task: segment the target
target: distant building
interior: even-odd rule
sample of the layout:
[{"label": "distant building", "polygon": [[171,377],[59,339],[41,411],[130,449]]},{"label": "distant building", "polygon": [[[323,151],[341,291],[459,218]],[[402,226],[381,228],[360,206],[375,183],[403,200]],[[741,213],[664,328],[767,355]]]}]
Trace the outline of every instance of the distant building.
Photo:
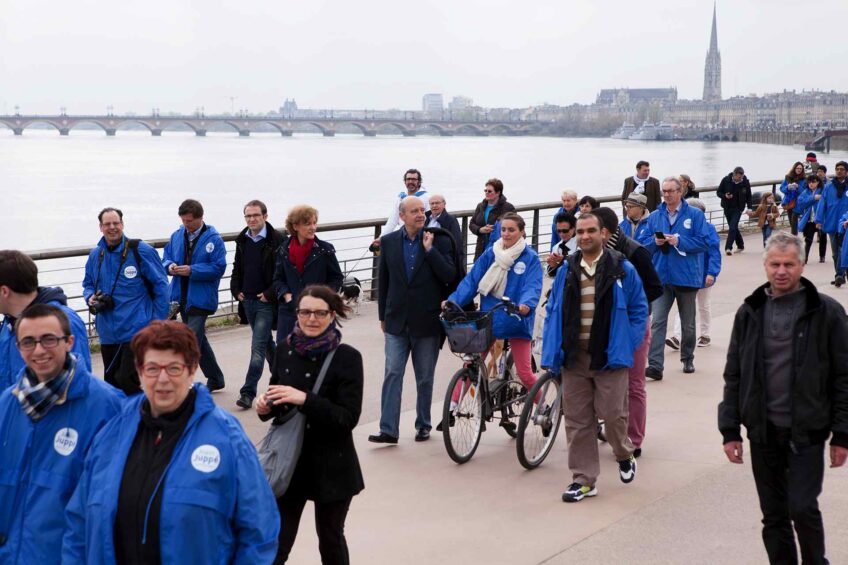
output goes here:
[{"label": "distant building", "polygon": [[453,111],[458,111],[467,109],[474,106],[473,99],[467,97],[461,96],[455,96],[449,104],[449,109]]},{"label": "distant building", "polygon": [[298,110],[297,102],[293,99],[286,99],[282,107],[280,107],[279,112],[282,116],[297,116]]},{"label": "distant building", "polygon": [[430,93],[424,95],[422,99],[422,109],[425,114],[435,117],[440,116],[444,109],[443,95],[440,93]]},{"label": "distant building", "polygon": [[677,89],[673,87],[671,88],[649,88],[633,89],[629,88],[611,89],[605,89],[601,90],[596,99],[596,104],[603,106],[616,107],[641,104],[649,104],[661,102],[675,102],[677,99]]},{"label": "distant building", "polygon": [[704,76],[703,101],[711,102],[722,100],[721,89],[721,58],[717,43],[717,34],[716,7],[714,6],[710,44],[706,58]]}]

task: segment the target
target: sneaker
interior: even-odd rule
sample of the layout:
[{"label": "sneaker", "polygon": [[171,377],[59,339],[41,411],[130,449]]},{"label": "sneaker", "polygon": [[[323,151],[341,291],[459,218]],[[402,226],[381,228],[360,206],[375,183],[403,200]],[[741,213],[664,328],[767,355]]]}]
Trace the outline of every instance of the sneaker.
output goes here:
[{"label": "sneaker", "polygon": [[637,468],[636,459],[634,455],[629,456],[626,460],[618,461],[620,478],[623,483],[629,483],[633,481],[635,477]]},{"label": "sneaker", "polygon": [[697,343],[697,347],[707,347],[710,345],[711,341],[709,336],[700,336],[698,339]]},{"label": "sneaker", "polygon": [[733,253],[731,249],[726,249],[726,255],[731,256]]},{"label": "sneaker", "polygon": [[662,370],[654,368],[650,366],[646,368],[645,374],[646,378],[648,378],[657,381],[661,381],[663,378],[663,374]]},{"label": "sneaker", "polygon": [[671,337],[670,337],[665,340],[665,344],[669,347],[675,350],[679,350],[680,348],[680,342],[678,338],[674,336],[673,336]]},{"label": "sneaker", "polygon": [[845,277],[842,275],[837,275],[834,281],[834,285],[838,288],[845,284]]},{"label": "sneaker", "polygon": [[252,407],[253,401],[253,397],[247,394],[241,394],[239,398],[236,402],[237,406],[244,409],[248,409]]},{"label": "sneaker", "polygon": [[562,502],[577,502],[586,497],[593,497],[597,495],[597,489],[593,486],[585,486],[575,482],[568,486],[566,490],[562,495]]}]

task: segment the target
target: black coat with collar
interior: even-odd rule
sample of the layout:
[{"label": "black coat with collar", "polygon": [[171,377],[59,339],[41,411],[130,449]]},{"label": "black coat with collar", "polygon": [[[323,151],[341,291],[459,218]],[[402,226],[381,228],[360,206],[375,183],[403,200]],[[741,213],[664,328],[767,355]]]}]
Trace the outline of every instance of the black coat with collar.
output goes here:
[{"label": "black coat with collar", "polygon": [[449,238],[436,235],[430,253],[425,253],[423,243],[419,240],[415,264],[411,278],[407,277],[404,256],[405,229],[401,229],[381,237],[380,248],[378,298],[379,319],[385,323],[385,332],[398,336],[407,330],[412,337],[436,336],[442,333],[439,315],[445,289],[456,281],[456,265],[452,242]]},{"label": "black coat with collar", "polygon": [[479,229],[487,225],[492,227],[506,212],[515,212],[515,207],[507,201],[506,197],[501,194],[498,201],[490,211],[487,222],[485,215],[485,211],[488,203],[485,199],[477,205],[474,213],[469,223],[469,230],[477,236],[474,259],[475,260],[480,257],[487,247],[491,233],[481,233]]},{"label": "black coat with collar", "polygon": [[[263,265],[263,279],[266,287],[263,294],[268,301],[275,305],[277,301],[273,281],[275,268],[276,256],[283,237],[270,223],[266,221],[266,236],[261,253]],[[230,283],[230,290],[235,299],[242,292],[245,268],[244,261],[244,249],[247,239],[247,232],[249,228],[245,228],[235,239],[236,246]],[[239,302],[238,313],[242,324],[248,324],[243,305]]]},{"label": "black coat with collar", "polygon": [[[347,344],[340,344],[317,394],[311,391],[327,354],[321,354],[315,357],[301,356],[283,340],[277,352],[276,362],[269,384],[291,386],[307,393],[306,401],[299,409],[306,417],[306,426],[301,454],[294,472],[289,488],[311,500],[322,502],[340,501],[349,498],[363,490],[364,482],[352,435],[360,417],[363,392],[363,362],[359,351]],[[272,413],[259,417],[265,421],[273,417],[275,425],[280,423],[279,417],[295,407],[290,405],[272,406]]]},{"label": "black coat with collar", "polygon": [[[294,306],[297,297],[304,288],[311,284],[323,284],[328,286],[336,292],[340,290],[344,278],[337,259],[335,250],[333,245],[316,237],[312,250],[306,260],[303,274],[299,273],[289,258],[289,248],[291,237],[285,237],[279,247],[276,259],[276,264],[273,283],[276,297],[279,302],[279,313],[294,316]],[[291,293],[293,299],[286,304],[284,297],[285,293]]]},{"label": "black coat with collar", "polygon": [[[453,236],[462,264],[465,265],[466,247],[462,234],[461,228],[457,219],[452,216],[449,212],[444,211],[436,220],[439,225]],[[425,212],[426,220],[425,225],[429,224],[433,212],[429,210]]]}]

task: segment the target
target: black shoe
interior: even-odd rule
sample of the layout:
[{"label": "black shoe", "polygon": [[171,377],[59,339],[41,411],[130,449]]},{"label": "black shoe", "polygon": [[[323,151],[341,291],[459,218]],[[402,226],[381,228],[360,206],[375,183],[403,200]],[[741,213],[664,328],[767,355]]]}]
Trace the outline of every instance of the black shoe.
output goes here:
[{"label": "black shoe", "polygon": [[[449,420],[449,427],[453,427],[455,424],[455,416],[451,414]],[[436,427],[436,431],[442,432],[443,430],[443,420],[439,422],[439,423]]]},{"label": "black shoe", "polygon": [[368,437],[368,441],[373,443],[396,444],[398,443],[398,438],[389,435],[381,431],[378,435],[371,435]]},{"label": "black shoe", "polygon": [[226,387],[224,383],[218,384],[212,384],[207,382],[207,387],[210,393],[213,393],[217,391],[222,390]]},{"label": "black shoe", "polygon": [[648,378],[657,381],[661,381],[663,378],[663,371],[649,366],[646,368],[645,375]]},{"label": "black shoe", "polygon": [[241,394],[239,398],[236,402],[237,406],[238,406],[244,409],[248,409],[252,407],[253,402],[254,398],[246,394]]},{"label": "black shoe", "polygon": [[834,281],[834,285],[838,288],[845,284],[845,277],[841,275],[837,275]]},{"label": "black shoe", "polygon": [[695,373],[695,369],[694,364],[692,360],[688,360],[683,362],[683,372],[687,374]]},{"label": "black shoe", "polygon": [[426,441],[430,439],[430,428],[420,428],[417,432],[414,438],[416,442],[421,442]]},{"label": "black shoe", "polygon": [[641,457],[642,452],[641,447],[637,447],[636,449],[635,447],[633,454],[634,458],[638,458]]}]

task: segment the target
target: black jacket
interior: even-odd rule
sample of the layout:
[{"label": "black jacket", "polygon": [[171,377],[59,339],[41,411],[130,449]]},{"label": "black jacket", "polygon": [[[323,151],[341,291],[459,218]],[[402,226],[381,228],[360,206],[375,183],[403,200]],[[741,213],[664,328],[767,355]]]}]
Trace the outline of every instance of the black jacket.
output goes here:
[{"label": "black jacket", "polygon": [[[276,256],[283,237],[280,233],[276,231],[270,223],[266,223],[266,236],[262,250],[263,276],[266,288],[263,292],[265,299],[276,305],[277,299],[273,284]],[[247,234],[248,228],[245,228],[235,239],[236,246],[230,285],[230,291],[235,299],[242,292],[244,276],[244,247],[248,238]],[[240,301],[238,311],[241,323],[246,325],[247,321],[242,303]]]},{"label": "black jacket", "polygon": [[[645,182],[645,190],[644,195],[647,199],[646,208],[652,212],[662,203],[661,194],[661,189],[659,180],[653,177],[649,177]],[[622,202],[626,199],[628,195],[632,193],[636,186],[636,182],[632,176],[625,178],[622,194]]]},{"label": "black jacket", "polygon": [[[733,183],[733,172],[722,179],[717,190],[717,195],[720,199],[722,208],[743,210],[752,208],[752,195],[750,183],[745,175],[739,184]],[[728,195],[732,195],[732,198],[728,199]]]},{"label": "black jacket", "polygon": [[469,228],[471,232],[477,236],[474,258],[475,262],[486,249],[491,234],[480,233],[480,228],[487,225],[492,226],[505,212],[515,211],[515,207],[511,203],[507,202],[506,197],[501,194],[498,201],[491,210],[488,217],[488,221],[485,220],[485,211],[488,203],[485,199],[477,205],[474,213],[469,223]]},{"label": "black jacket", "polygon": [[437,235],[430,253],[424,253],[423,244],[419,242],[419,249],[411,280],[407,278],[403,251],[405,229],[401,229],[381,237],[379,267],[378,304],[379,319],[385,323],[385,331],[396,336],[407,330],[412,337],[436,336],[442,333],[439,315],[446,289],[456,281],[456,263],[451,239]]},{"label": "black jacket", "polygon": [[[344,278],[339,265],[333,244],[315,238],[315,242],[309,256],[307,257],[303,274],[299,273],[289,258],[289,245],[292,238],[287,236],[283,238],[277,252],[275,269],[273,281],[275,295],[279,303],[279,314],[293,316],[296,299],[302,290],[310,284],[323,284],[328,286],[336,292],[340,290]],[[292,294],[292,300],[286,304],[284,296],[287,292]]]},{"label": "black jacket", "polygon": [[[832,429],[832,444],[848,448],[848,321],[844,309],[836,300],[819,293],[811,282],[802,277],[801,281],[806,293],[806,307],[794,328],[792,415],[791,433],[793,442],[799,446],[826,440]],[[758,287],[745,301],[736,313],[724,373],[725,382],[723,399],[718,408],[718,425],[725,442],[741,441],[740,425],[745,425],[750,441],[766,444],[767,436],[766,386],[763,371],[763,314],[768,297],[765,292],[768,284]]]},{"label": "black jacket", "polygon": [[[284,341],[279,347],[270,384],[291,386],[307,393],[306,403],[298,409],[307,417],[302,450],[289,487],[294,492],[302,493],[307,499],[322,502],[340,501],[351,497],[363,490],[364,482],[352,435],[360,417],[363,392],[363,364],[361,354],[350,345],[340,344],[317,395],[311,391],[318,376],[326,354],[311,358],[300,355]],[[264,421],[275,417],[274,424],[279,424],[279,417],[295,407],[290,405],[272,406],[271,414],[259,417]]]},{"label": "black jacket", "polygon": [[626,259],[632,263],[638,274],[643,284],[645,294],[650,308],[650,304],[656,299],[663,294],[663,285],[654,267],[651,254],[648,250],[631,238],[628,237],[619,230],[619,237],[614,248],[618,252],[622,253]]},{"label": "black jacket", "polygon": [[[445,210],[436,220],[443,230],[447,230],[453,237],[456,244],[460,260],[464,266],[467,250],[466,246],[458,220]],[[429,224],[432,214],[430,210],[425,212],[426,220],[425,225]]]}]

